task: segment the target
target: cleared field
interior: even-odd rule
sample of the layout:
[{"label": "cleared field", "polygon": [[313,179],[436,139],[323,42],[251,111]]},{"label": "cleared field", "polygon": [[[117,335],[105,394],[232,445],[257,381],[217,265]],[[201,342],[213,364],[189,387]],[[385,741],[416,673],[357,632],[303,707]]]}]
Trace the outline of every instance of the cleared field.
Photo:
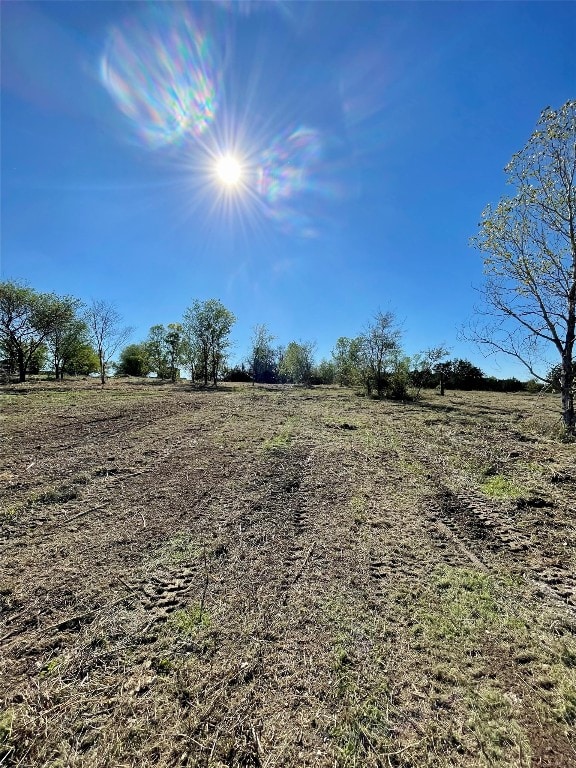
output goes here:
[{"label": "cleared field", "polygon": [[340,388],[291,389],[225,385],[214,391],[197,391],[187,386],[113,382],[103,391],[93,382],[60,385],[37,383],[3,388],[0,543],[0,766],[211,766],[419,766],[576,767],[576,448],[556,440],[558,397],[450,392],[443,398],[428,392],[418,403],[377,402]]}]

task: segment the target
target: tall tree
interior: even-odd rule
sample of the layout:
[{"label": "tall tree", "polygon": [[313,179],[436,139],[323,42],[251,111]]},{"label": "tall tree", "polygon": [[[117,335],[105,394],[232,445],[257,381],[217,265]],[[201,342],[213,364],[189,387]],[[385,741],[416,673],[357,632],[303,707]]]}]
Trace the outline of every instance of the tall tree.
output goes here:
[{"label": "tall tree", "polygon": [[164,325],[158,324],[150,328],[145,344],[151,372],[152,371],[161,379],[169,378],[169,350],[166,338],[168,332]]},{"label": "tall tree", "polygon": [[279,372],[283,378],[292,383],[299,384],[310,385],[311,376],[314,363],[314,354],[315,344],[312,342],[293,342],[288,344],[280,361],[279,368]]},{"label": "tall tree", "polygon": [[128,339],[132,332],[132,328],[123,326],[121,315],[113,305],[103,300],[93,300],[86,312],[84,318],[88,328],[90,339],[98,355],[101,384],[105,385],[107,368],[116,353]]},{"label": "tall tree", "polygon": [[335,380],[336,370],[334,362],[332,360],[322,359],[314,368],[312,377],[315,383],[331,385]]},{"label": "tall tree", "polygon": [[379,398],[383,395],[386,385],[388,376],[391,370],[396,364],[398,356],[400,332],[396,326],[394,315],[390,312],[383,313],[379,310],[360,338],[361,358],[363,362],[365,383],[368,393],[375,387]]},{"label": "tall tree", "polygon": [[179,367],[183,359],[184,345],[183,328],[181,324],[177,323],[172,323],[168,325],[168,330],[166,334],[165,339],[168,351],[168,361],[171,381],[175,382],[178,375]]},{"label": "tall tree", "polygon": [[63,372],[73,376],[80,375],[86,376],[99,371],[99,359],[97,353],[90,344],[86,342],[75,346],[70,357],[65,362],[63,368]]},{"label": "tall tree", "polygon": [[361,341],[357,338],[340,337],[337,341],[335,347],[332,351],[332,356],[335,368],[335,378],[340,386],[354,386],[360,383],[362,378],[361,371]]},{"label": "tall tree", "polygon": [[8,357],[16,362],[20,382],[26,381],[26,373],[31,361],[41,348],[45,346],[49,337],[59,329],[66,328],[74,318],[76,310],[79,304],[78,300],[68,296],[60,297],[51,293],[40,293],[20,283],[8,281],[0,284],[0,344]]},{"label": "tall tree", "polygon": [[546,381],[546,374],[537,370],[546,360],[545,350],[554,349],[560,359],[561,373],[562,418],[567,432],[576,434],[574,402],[574,352],[576,315],[576,100],[566,102],[558,111],[547,107],[542,113],[536,128],[525,147],[514,155],[505,169],[509,183],[516,187],[516,195],[502,199],[495,208],[489,207],[483,212],[479,233],[472,241],[484,255],[485,288],[483,292],[487,314],[492,320],[472,327],[472,338],[520,360],[535,378]]},{"label": "tall tree", "polygon": [[194,350],[205,386],[211,378],[213,383],[217,384],[219,374],[225,362],[227,352],[231,344],[230,333],[236,319],[232,312],[227,309],[219,300],[212,299],[202,302],[197,300],[185,312],[183,322],[183,329],[188,350]]},{"label": "tall tree", "polygon": [[56,379],[62,379],[66,369],[70,367],[72,361],[82,347],[88,343],[88,329],[85,322],[77,317],[73,317],[69,322],[58,325],[49,335],[47,339],[47,345]]},{"label": "tall tree", "polygon": [[276,381],[278,370],[278,364],[276,350],[273,344],[275,338],[268,330],[264,324],[259,324],[254,327],[253,334],[251,341],[251,347],[248,359],[249,372],[251,373],[253,383],[271,383]]}]

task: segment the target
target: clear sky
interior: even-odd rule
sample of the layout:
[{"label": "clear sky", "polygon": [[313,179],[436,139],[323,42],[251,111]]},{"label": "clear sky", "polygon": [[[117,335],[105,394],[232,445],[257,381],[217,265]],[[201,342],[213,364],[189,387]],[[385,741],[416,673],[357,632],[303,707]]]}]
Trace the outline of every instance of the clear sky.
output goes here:
[{"label": "clear sky", "polygon": [[[558,107],[576,94],[576,4],[572,2],[213,2],[209,3],[95,2],[2,2],[1,278],[23,280],[38,290],[114,301],[139,342],[152,324],[177,322],[194,299],[218,298],[237,315],[235,357],[244,357],[253,326],[264,322],[280,342],[315,340],[319,356],[328,355],[338,336],[355,336],[378,309],[394,311],[404,330],[404,345],[408,354],[442,343],[491,374],[526,376],[508,359],[484,359],[476,347],[457,340],[457,329],[472,316],[482,280],[481,257],[469,245],[484,207],[507,192],[503,167],[527,141],[544,106]],[[218,170],[221,157],[229,158],[223,179]]]}]

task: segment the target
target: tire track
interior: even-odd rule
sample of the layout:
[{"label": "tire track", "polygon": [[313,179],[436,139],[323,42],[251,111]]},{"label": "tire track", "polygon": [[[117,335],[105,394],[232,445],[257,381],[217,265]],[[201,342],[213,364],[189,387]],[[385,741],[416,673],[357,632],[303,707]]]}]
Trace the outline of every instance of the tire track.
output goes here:
[{"label": "tire track", "polygon": [[492,507],[483,499],[470,492],[454,493],[448,489],[441,488],[434,499],[429,500],[424,510],[435,528],[453,541],[454,546],[467,556],[474,565],[485,571],[491,570],[490,559],[514,555],[514,569],[521,572],[544,593],[574,610],[576,606],[576,577],[566,569],[555,565],[543,563],[536,565],[528,561],[527,554],[531,554],[529,539],[511,528],[502,518],[501,513]]}]

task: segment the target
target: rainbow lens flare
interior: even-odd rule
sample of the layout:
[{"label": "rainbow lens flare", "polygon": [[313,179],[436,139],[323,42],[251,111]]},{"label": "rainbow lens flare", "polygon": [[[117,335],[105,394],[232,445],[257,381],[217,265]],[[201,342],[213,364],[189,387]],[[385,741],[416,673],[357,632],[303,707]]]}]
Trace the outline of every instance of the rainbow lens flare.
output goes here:
[{"label": "rainbow lens flare", "polygon": [[309,196],[317,190],[317,180],[318,167],[321,157],[322,144],[319,132],[313,128],[300,127],[277,138],[270,145],[260,156],[258,165],[257,191],[265,205],[264,210],[267,216],[287,231],[297,231],[301,234],[308,235],[313,234],[310,218],[307,212]]},{"label": "rainbow lens flare", "polygon": [[119,108],[133,123],[139,137],[145,144],[154,147],[170,144],[184,137],[201,135],[213,121],[217,106],[217,72],[210,40],[201,30],[188,11],[174,10],[165,6],[154,6],[141,15],[127,20],[111,30],[104,53],[100,61],[100,80]]}]

